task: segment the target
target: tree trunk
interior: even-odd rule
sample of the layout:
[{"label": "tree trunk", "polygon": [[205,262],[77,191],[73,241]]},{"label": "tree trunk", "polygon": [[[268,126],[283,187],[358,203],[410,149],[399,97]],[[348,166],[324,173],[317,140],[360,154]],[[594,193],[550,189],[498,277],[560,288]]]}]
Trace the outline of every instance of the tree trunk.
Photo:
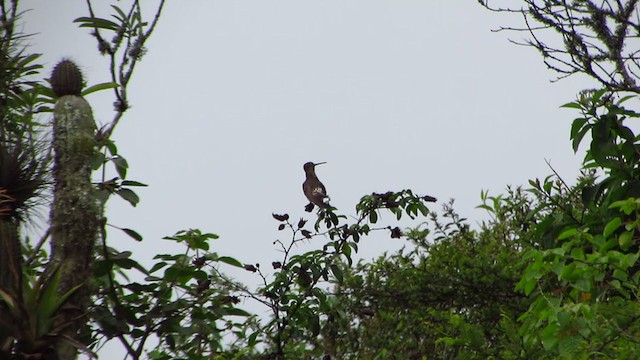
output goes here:
[{"label": "tree trunk", "polygon": [[[21,265],[20,245],[18,237],[18,225],[11,218],[0,216],[0,289],[18,301],[22,298],[21,283],[22,285],[22,272]],[[7,347],[12,343],[6,341],[13,336],[12,329],[0,326],[0,357],[9,355],[11,349]],[[11,315],[5,307],[0,304],[0,318],[5,319],[10,319]]]}]

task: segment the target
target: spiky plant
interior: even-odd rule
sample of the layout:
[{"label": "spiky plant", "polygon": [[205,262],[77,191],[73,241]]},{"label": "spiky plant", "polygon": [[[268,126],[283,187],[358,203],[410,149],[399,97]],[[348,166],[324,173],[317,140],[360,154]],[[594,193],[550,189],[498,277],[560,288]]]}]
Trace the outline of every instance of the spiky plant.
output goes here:
[{"label": "spiky plant", "polygon": [[[42,202],[42,195],[46,186],[47,168],[48,161],[46,156],[40,156],[42,148],[22,139],[14,139],[14,142],[0,141],[0,291],[20,304],[23,298],[23,257],[21,251],[22,246],[20,232],[21,224],[30,217],[30,214],[36,205]],[[8,303],[0,304],[0,318],[7,320],[12,318]],[[0,338],[7,339],[15,332],[16,328],[9,328],[0,325]],[[16,327],[22,322],[13,321],[7,323]]]},{"label": "spiky plant", "polygon": [[40,196],[46,184],[47,173],[46,169],[49,162],[47,156],[41,155],[43,150],[40,146],[21,143],[12,144],[0,141],[0,217],[12,219],[15,223],[25,218],[40,201]]},{"label": "spiky plant", "polygon": [[[31,105],[23,102],[19,95],[21,91],[19,79],[7,78],[9,73],[18,76],[24,74],[24,69],[6,68],[8,64],[4,63],[0,68],[4,72],[0,86],[0,100],[1,104],[0,109],[0,290],[18,301],[22,300],[23,257],[21,251],[22,246],[20,230],[37,205],[44,202],[43,196],[48,183],[48,166],[50,162],[45,143],[37,140],[40,135],[31,122],[33,114],[30,110]],[[11,66],[18,67],[26,63],[18,58],[23,56],[19,53],[12,58]],[[0,318],[9,319],[7,304],[0,304]],[[0,339],[7,339],[12,330],[2,327],[0,331]],[[0,47],[0,55],[4,59],[10,57],[5,47]],[[2,356],[4,344],[0,344],[0,357]]]},{"label": "spiky plant", "polygon": [[82,74],[77,65],[72,60],[64,59],[57,64],[54,69],[50,80],[53,92],[56,96],[61,97],[65,95],[73,95],[80,96],[84,83]]},{"label": "spiky plant", "polygon": [[78,285],[65,293],[59,295],[60,279],[60,273],[56,268],[50,276],[43,274],[37,278],[28,276],[21,293],[16,298],[0,288],[0,303],[8,309],[6,316],[0,319],[0,327],[5,333],[0,342],[0,354],[6,354],[2,359],[6,357],[20,359],[43,358],[56,358],[54,346],[57,342],[65,342],[71,346],[79,349],[92,358],[98,357],[83,344],[65,334],[65,329],[71,326],[72,320],[61,322],[59,312],[67,303],[69,299],[82,285]]},{"label": "spiky plant", "polygon": [[[42,136],[34,117],[35,110],[43,104],[38,92],[42,88],[34,78],[38,75],[38,70],[43,67],[35,61],[40,55],[28,53],[25,45],[21,41],[27,36],[15,31],[18,20],[17,1],[1,1],[0,11],[0,289],[5,299],[12,299],[15,304],[22,303],[24,296],[23,276],[24,272],[20,229],[30,217],[36,205],[42,203],[47,181],[49,163],[45,143],[37,140]],[[0,317],[3,321],[0,327],[0,358],[12,357],[11,349],[18,345],[13,336],[22,322],[13,318],[9,302],[0,301]]]}]

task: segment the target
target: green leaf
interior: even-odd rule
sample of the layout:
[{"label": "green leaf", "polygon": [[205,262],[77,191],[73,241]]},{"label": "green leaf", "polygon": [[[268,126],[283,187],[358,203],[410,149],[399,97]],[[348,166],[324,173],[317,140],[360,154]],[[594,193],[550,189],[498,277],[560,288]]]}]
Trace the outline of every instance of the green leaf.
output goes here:
[{"label": "green leaf", "polygon": [[257,339],[258,335],[262,332],[258,331],[254,331],[249,337],[248,340],[248,344],[249,348],[253,348],[258,342]]},{"label": "green leaf", "polygon": [[82,96],[86,96],[90,94],[98,91],[116,88],[120,85],[114,82],[106,82],[108,83],[103,83],[94,85],[83,90],[81,93]]},{"label": "green leaf", "polygon": [[90,161],[91,163],[91,167],[94,171],[95,170],[99,169],[106,161],[106,157],[103,152],[95,151],[94,151],[92,155],[92,157]]},{"label": "green leaf", "polygon": [[621,212],[626,213],[624,214],[629,215],[634,211],[635,211],[638,206],[636,202],[637,200],[633,198],[630,198],[626,200],[621,200],[613,202],[609,207],[610,209],[617,208],[619,207]]},{"label": "green leaf", "polygon": [[372,223],[376,223],[378,219],[378,216],[375,210],[372,210],[369,214],[369,221]]},{"label": "green leaf", "polygon": [[349,258],[351,257],[352,249],[348,244],[343,244],[345,245],[341,246],[342,253]]},{"label": "green leaf", "polygon": [[113,156],[117,156],[118,152],[117,147],[113,141],[109,140],[108,140],[106,144],[107,150],[108,150],[110,155]]},{"label": "green leaf", "polygon": [[58,294],[61,273],[58,269],[50,280],[45,286],[42,293],[39,298],[38,310],[37,313],[39,321],[38,322],[38,335],[43,335],[47,333],[52,322],[54,313],[66,302],[68,298],[80,288],[85,283],[78,284],[62,295]]},{"label": "green leaf", "polygon": [[205,239],[217,239],[220,237],[216,234],[210,233],[207,233],[199,235]]},{"label": "green leaf", "polygon": [[141,187],[146,187],[149,185],[140,182],[129,180],[123,180],[121,183],[122,186],[126,186]]},{"label": "green leaf", "polygon": [[[614,238],[612,238],[599,244],[599,246],[598,250],[602,253],[604,253],[615,247],[618,243],[618,239]],[[598,236],[594,239],[598,240],[603,237],[602,236]]]},{"label": "green leaf", "polygon": [[576,259],[579,260],[584,260],[585,258],[585,254],[583,249],[581,248],[574,248],[571,252],[571,256]]},{"label": "green leaf", "polygon": [[206,251],[210,250],[209,249],[209,245],[206,238],[201,236],[196,236],[198,237],[188,237],[186,240],[189,245],[190,249],[198,249]]},{"label": "green leaf", "polygon": [[112,260],[127,259],[131,257],[132,253],[131,251],[115,252],[115,249],[114,252],[110,257]]},{"label": "green leaf", "polygon": [[121,230],[126,233],[126,234],[132,238],[137,241],[142,241],[143,239],[143,238],[140,234],[135,231],[131,229],[126,228],[122,228],[119,230]]},{"label": "green leaf", "polygon": [[[22,57],[17,63],[15,67],[20,70],[24,70],[24,69],[28,64],[33,62],[40,58],[42,54],[33,54]],[[43,67],[40,65],[36,65],[39,69]]]},{"label": "green leaf", "polygon": [[590,281],[588,279],[584,278],[578,278],[573,285],[573,287],[583,292],[589,292],[592,290],[592,286]]},{"label": "green leaf", "polygon": [[103,29],[111,30],[116,31],[120,28],[120,25],[111,21],[105,19],[93,17],[79,17],[72,22],[76,23],[80,23],[79,27],[85,27]]},{"label": "green leaf", "polygon": [[166,266],[167,264],[166,262],[162,261],[157,263],[149,270],[149,273],[152,273]]},{"label": "green leaf", "polygon": [[571,335],[569,336],[563,336],[560,340],[559,345],[559,349],[560,356],[564,358],[571,357],[576,351],[580,345],[581,341],[581,337],[576,335]]},{"label": "green leaf", "polygon": [[623,256],[621,260],[621,266],[623,269],[627,269],[635,265],[635,264],[640,256],[640,253],[631,253]]},{"label": "green leaf", "polygon": [[116,155],[111,158],[111,160],[114,164],[116,168],[117,173],[118,173],[121,179],[125,179],[128,167],[128,163],[127,163],[126,159],[125,159],[119,155]]},{"label": "green leaf", "polygon": [[340,284],[341,283],[343,282],[343,273],[341,268],[336,264],[331,264],[330,267],[333,274]]},{"label": "green leaf", "polygon": [[574,262],[566,265],[562,270],[561,275],[560,273],[560,278],[567,281],[574,281],[578,279],[580,275],[580,271],[576,271],[576,263]]},{"label": "green leaf", "polygon": [[619,228],[622,223],[621,217],[617,217],[608,222],[604,229],[603,234],[605,237],[609,237],[611,235]]},{"label": "green leaf", "polygon": [[633,144],[634,140],[634,135],[633,131],[629,128],[621,124],[617,124],[616,132],[624,139],[628,141],[629,144]]},{"label": "green leaf", "polygon": [[616,279],[609,281],[609,285],[616,289],[616,290],[621,291],[622,291],[622,287],[620,281]]},{"label": "green leaf", "polygon": [[632,241],[632,237],[633,233],[630,231],[625,231],[619,236],[618,241],[620,247],[624,250],[628,250],[631,245]]},{"label": "green leaf", "polygon": [[125,258],[121,258],[123,259],[118,259],[114,260],[114,264],[121,268],[126,269],[139,268],[140,266],[138,263],[131,259]]},{"label": "green leaf", "polygon": [[628,279],[628,273],[619,269],[615,269],[613,272],[613,277],[622,281],[627,281]]},{"label": "green leaf", "polygon": [[623,97],[619,100],[617,102],[618,106],[619,105],[626,101],[635,97],[637,96],[635,95],[630,95]]},{"label": "green leaf", "polygon": [[586,186],[582,189],[581,198],[583,205],[587,206],[588,205],[600,194],[603,189],[602,183],[600,183],[594,186]]},{"label": "green leaf", "polygon": [[576,152],[577,152],[579,146],[583,138],[586,134],[591,128],[590,126],[584,126],[572,137],[573,141],[572,142],[572,147],[575,153]]},{"label": "green leaf", "polygon": [[578,118],[573,121],[570,134],[570,139],[573,139],[579,132],[587,122],[589,120],[586,118]]},{"label": "green leaf", "polygon": [[560,328],[565,328],[569,325],[572,315],[570,312],[566,311],[561,311],[557,313],[557,317]]},{"label": "green leaf", "polygon": [[203,280],[203,281],[208,279],[208,275],[205,271],[199,270],[193,271],[193,268],[185,268],[181,270],[181,275],[186,277],[187,279],[186,280],[194,279],[199,280]]},{"label": "green leaf", "polygon": [[528,297],[535,288],[537,284],[537,282],[533,279],[527,281],[524,287],[524,294]]},{"label": "green leaf", "polygon": [[600,89],[602,90],[595,91],[591,99],[590,99],[593,104],[597,103],[600,99],[606,92],[606,89]]},{"label": "green leaf", "polygon": [[581,109],[582,107],[579,103],[575,102],[569,102],[571,103],[567,103],[559,107],[564,108]]},{"label": "green leaf", "polygon": [[128,201],[131,205],[135,207],[139,202],[140,200],[136,193],[130,189],[126,188],[121,188],[116,191],[116,194],[123,198],[124,200]]},{"label": "green leaf", "polygon": [[311,316],[310,323],[310,329],[313,335],[314,336],[318,336],[320,332],[320,317],[314,314]]},{"label": "green leaf", "polygon": [[175,281],[179,275],[179,269],[178,269],[174,266],[168,267],[170,268],[165,269],[164,276],[164,280],[171,282]]},{"label": "green leaf", "polygon": [[558,261],[559,262],[555,262],[550,268],[554,273],[558,275],[562,274],[563,269],[564,271],[565,264],[564,262]]},{"label": "green leaf", "polygon": [[111,5],[111,6],[118,14],[118,16],[113,15],[124,23],[128,17],[127,16],[123,10],[122,10],[118,7],[114,5]]},{"label": "green leaf", "polygon": [[559,328],[557,324],[553,323],[546,326],[542,333],[542,342],[545,350],[549,351],[553,349],[558,345],[559,339],[558,332]]},{"label": "green leaf", "polygon": [[558,236],[558,240],[563,240],[572,237],[578,233],[578,229],[576,228],[570,228],[566,230],[565,230]]},{"label": "green leaf", "polygon": [[217,260],[226,264],[240,268],[244,268],[244,264],[243,264],[235,258],[227,256],[222,256],[217,259]]},{"label": "green leaf", "polygon": [[54,272],[53,276],[51,276],[49,281],[45,283],[41,293],[38,297],[38,319],[42,322],[47,322],[51,320],[51,317],[57,308],[56,300],[58,296],[57,292],[59,287],[61,272],[59,267]]},{"label": "green leaf", "polygon": [[232,307],[228,308],[224,308],[221,312],[225,315],[236,316],[248,317],[252,314],[242,309]]}]

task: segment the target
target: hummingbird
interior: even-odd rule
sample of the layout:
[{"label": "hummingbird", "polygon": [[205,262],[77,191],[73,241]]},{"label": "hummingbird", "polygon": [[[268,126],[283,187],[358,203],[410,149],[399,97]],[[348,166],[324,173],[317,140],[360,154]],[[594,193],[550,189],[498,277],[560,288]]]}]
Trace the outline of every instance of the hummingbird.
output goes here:
[{"label": "hummingbird", "polygon": [[[315,166],[325,164],[325,162],[316,163],[310,162],[306,162],[303,167],[306,174],[306,179],[303,184],[303,191],[305,195],[311,204],[318,206],[320,208],[327,208],[331,206],[324,200],[329,198],[326,193],[326,189],[324,185],[320,181],[317,177],[315,171]],[[308,211],[311,211],[312,206],[310,206]]]}]

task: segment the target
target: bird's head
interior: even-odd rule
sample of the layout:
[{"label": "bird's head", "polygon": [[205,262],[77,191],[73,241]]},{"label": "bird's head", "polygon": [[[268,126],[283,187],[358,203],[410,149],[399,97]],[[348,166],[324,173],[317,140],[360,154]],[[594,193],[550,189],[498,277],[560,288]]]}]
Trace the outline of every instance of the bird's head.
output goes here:
[{"label": "bird's head", "polygon": [[327,163],[325,162],[314,163],[312,162],[308,162],[304,164],[303,168],[306,173],[313,172],[315,168],[315,166]]}]

